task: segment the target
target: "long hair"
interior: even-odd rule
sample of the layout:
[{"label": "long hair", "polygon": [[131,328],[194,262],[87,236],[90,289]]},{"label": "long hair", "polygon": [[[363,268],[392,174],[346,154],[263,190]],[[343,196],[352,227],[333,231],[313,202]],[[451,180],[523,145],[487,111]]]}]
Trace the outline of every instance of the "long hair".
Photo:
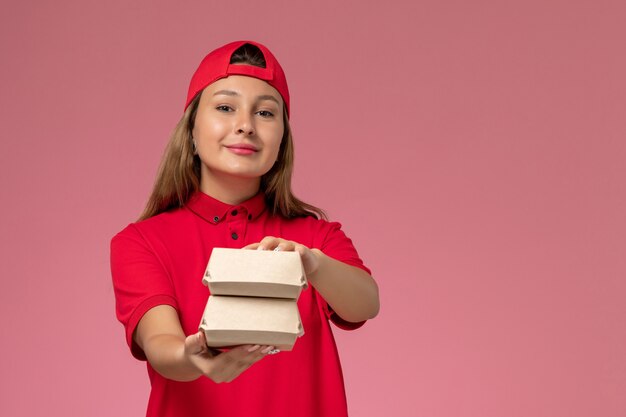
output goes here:
[{"label": "long hair", "polygon": [[[198,94],[189,105],[171,135],[162,158],[152,192],[144,210],[138,220],[144,220],[163,212],[184,206],[192,194],[200,189],[200,173],[201,161],[198,155],[194,155],[192,144],[192,133],[201,93]],[[261,177],[260,188],[265,194],[265,200],[271,214],[289,218],[312,216],[318,218],[328,219],[324,211],[296,198],[291,189],[291,181],[294,163],[294,144],[285,107],[283,111],[284,129],[277,161],[271,169]],[[260,50],[252,45],[246,44],[233,53],[230,64],[243,63],[265,68],[265,60]]]}]

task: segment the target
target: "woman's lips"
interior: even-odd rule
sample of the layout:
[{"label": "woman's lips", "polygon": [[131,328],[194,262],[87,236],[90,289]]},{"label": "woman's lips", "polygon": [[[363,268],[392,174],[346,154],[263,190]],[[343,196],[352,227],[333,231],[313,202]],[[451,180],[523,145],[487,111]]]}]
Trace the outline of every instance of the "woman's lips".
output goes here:
[{"label": "woman's lips", "polygon": [[232,152],[238,155],[249,155],[257,152],[258,151],[254,148],[250,146],[244,145],[232,145],[226,147]]}]

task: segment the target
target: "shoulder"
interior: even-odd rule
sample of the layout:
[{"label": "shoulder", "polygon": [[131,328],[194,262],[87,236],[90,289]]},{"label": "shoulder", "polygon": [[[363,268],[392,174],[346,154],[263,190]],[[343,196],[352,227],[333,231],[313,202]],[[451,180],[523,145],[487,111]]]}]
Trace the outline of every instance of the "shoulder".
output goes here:
[{"label": "shoulder", "polygon": [[313,216],[307,216],[305,217],[299,217],[287,219],[280,217],[282,223],[291,225],[295,227],[308,228],[314,230],[326,230],[336,228],[341,228],[341,223],[318,218]]},{"label": "shoulder", "polygon": [[342,225],[338,222],[321,219],[311,216],[301,217],[288,219],[282,218],[279,220],[285,228],[291,229],[317,236],[318,237],[323,237],[334,230],[341,229]]},{"label": "shoulder", "polygon": [[279,221],[283,224],[281,228],[288,238],[323,250],[331,244],[339,240],[352,246],[350,241],[342,229],[342,224],[336,221],[329,221],[311,216],[288,219],[282,218]]},{"label": "shoulder", "polygon": [[189,211],[183,208],[161,213],[150,218],[129,224],[115,235],[111,240],[111,244],[133,241],[145,241],[160,237],[166,238],[169,235],[180,233],[181,228],[183,228],[192,221]]},{"label": "shoulder", "polygon": [[347,236],[342,227],[342,224],[336,221],[329,221],[312,217],[301,217],[303,218],[285,219],[281,220],[288,226],[282,228],[285,233],[283,237],[303,244],[311,248],[315,248],[319,249],[328,256],[345,263],[359,268],[371,275],[371,271],[365,266],[358,253],[352,240]]}]

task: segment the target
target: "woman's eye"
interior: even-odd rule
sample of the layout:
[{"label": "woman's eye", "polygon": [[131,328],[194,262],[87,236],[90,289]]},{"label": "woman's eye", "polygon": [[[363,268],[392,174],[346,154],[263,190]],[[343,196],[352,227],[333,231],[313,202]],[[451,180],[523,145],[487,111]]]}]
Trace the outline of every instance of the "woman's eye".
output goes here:
[{"label": "woman's eye", "polygon": [[274,114],[272,112],[264,110],[257,112],[263,117],[272,117]]},{"label": "woman's eye", "polygon": [[219,111],[228,112],[232,111],[232,108],[226,105],[221,105],[216,107],[216,109]]}]

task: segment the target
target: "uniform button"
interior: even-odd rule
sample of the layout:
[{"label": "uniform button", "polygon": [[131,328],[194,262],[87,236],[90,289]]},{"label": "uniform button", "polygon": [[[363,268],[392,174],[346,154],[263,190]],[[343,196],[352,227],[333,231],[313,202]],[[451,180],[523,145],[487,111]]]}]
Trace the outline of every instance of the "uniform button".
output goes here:
[{"label": "uniform button", "polygon": [[238,213],[238,211],[237,210],[233,210],[231,213],[232,216],[236,216]]},{"label": "uniform button", "polygon": [[238,238],[238,237],[237,233],[232,233],[231,235],[232,239],[237,240]]},{"label": "uniform button", "polygon": [[217,216],[216,216],[212,219],[216,222],[220,221],[219,220],[219,217]]},{"label": "uniform button", "polygon": [[252,214],[249,214],[248,216],[248,220],[251,220],[252,218]]}]

